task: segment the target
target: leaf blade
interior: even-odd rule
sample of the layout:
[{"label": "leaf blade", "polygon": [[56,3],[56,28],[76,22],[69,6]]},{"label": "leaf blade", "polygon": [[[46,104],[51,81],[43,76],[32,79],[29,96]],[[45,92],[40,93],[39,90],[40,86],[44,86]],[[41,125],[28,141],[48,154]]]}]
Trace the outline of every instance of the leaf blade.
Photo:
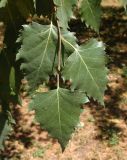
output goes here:
[{"label": "leaf blade", "polygon": [[19,52],[17,55],[17,60],[19,59],[23,59],[24,61],[21,66],[21,70],[24,70],[25,74],[31,88],[34,89],[38,86],[38,84],[43,82],[44,81],[48,80],[48,76],[52,73],[52,67],[54,59],[57,43],[57,31],[55,27],[52,23],[49,25],[41,25],[36,23],[32,23],[32,25],[23,26],[25,30],[24,30],[21,37],[23,39],[23,43]]},{"label": "leaf blade", "polygon": [[106,78],[107,73],[107,69],[105,68],[105,64],[104,47],[102,43],[101,42],[97,42],[95,39],[91,39],[86,45],[83,45],[76,47],[72,45],[71,47],[73,47],[75,51],[74,52],[73,54],[69,56],[68,60],[65,62],[65,66],[62,73],[64,78],[64,79],[71,80],[72,82],[71,90],[77,89],[82,91],[87,92],[88,96],[91,97],[92,97],[97,100],[103,105],[104,105],[103,98],[104,92],[106,88],[107,80],[107,76]]},{"label": "leaf blade", "polygon": [[12,117],[11,113],[10,112],[6,110],[7,111],[0,111],[0,150],[3,150],[4,148],[4,143],[7,138],[8,140],[8,137],[12,130],[12,126],[15,122],[13,118]]},{"label": "leaf blade", "polygon": [[93,0],[95,1],[91,0],[82,0],[81,6],[80,9],[81,19],[86,22],[86,24],[92,28],[96,31],[99,32],[100,23],[101,15],[101,10],[100,6],[101,0]]},{"label": "leaf blade", "polygon": [[82,104],[88,102],[88,100],[85,95],[86,94],[78,93],[72,93],[66,89],[58,88],[57,89],[50,91],[46,93],[38,93],[34,98],[32,103],[31,101],[30,108],[31,108],[35,110],[36,116],[37,121],[41,124],[42,128],[46,129],[52,136],[52,137],[57,138],[61,145],[63,149],[64,149],[75,127],[79,120],[79,116],[81,112],[80,104]]},{"label": "leaf blade", "polygon": [[57,8],[56,15],[59,20],[60,24],[60,26],[66,29],[67,27],[68,29],[68,22],[73,15],[73,11],[71,10],[73,10],[73,6],[77,4],[77,0],[73,0],[69,1],[70,0],[63,0],[65,1],[61,0],[53,0],[55,5],[56,5]]}]

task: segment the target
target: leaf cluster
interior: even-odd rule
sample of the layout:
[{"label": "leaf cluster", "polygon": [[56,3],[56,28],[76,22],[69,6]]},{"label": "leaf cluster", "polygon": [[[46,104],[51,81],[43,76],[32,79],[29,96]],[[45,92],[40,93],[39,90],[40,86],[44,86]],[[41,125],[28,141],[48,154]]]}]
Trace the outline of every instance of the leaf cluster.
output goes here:
[{"label": "leaf cluster", "polygon": [[[4,48],[1,49],[0,56],[0,94],[1,106],[0,119],[2,123],[0,125],[0,148],[3,148],[3,143],[7,136],[14,121],[11,115],[9,104],[12,99],[19,103],[18,97],[20,82],[23,77],[27,80],[29,88],[28,92],[32,99],[30,105],[30,109],[35,110],[35,115],[36,119],[44,129],[48,131],[53,137],[58,139],[63,149],[64,149],[79,121],[79,117],[82,110],[80,105],[87,103],[92,96],[94,100],[97,100],[100,104],[104,105],[103,98],[107,82],[107,69],[105,66],[106,62],[105,53],[105,46],[102,42],[95,39],[90,39],[86,44],[80,44],[75,36],[75,33],[70,32],[69,22],[72,18],[76,18],[75,9],[77,10],[82,21],[99,33],[101,14],[101,0],[33,0],[0,0],[0,21],[4,22],[6,29],[4,36]],[[124,7],[127,4],[125,0],[123,1]]]}]

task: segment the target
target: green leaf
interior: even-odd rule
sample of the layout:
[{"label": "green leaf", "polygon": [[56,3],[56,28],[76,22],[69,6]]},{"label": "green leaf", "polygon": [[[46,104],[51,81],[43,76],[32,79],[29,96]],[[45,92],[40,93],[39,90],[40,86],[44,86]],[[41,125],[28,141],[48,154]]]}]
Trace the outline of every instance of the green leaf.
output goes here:
[{"label": "green leaf", "polygon": [[44,81],[48,80],[50,74],[52,74],[52,67],[55,55],[56,48],[57,44],[57,29],[53,26],[52,22],[50,25],[41,25],[37,23],[33,23],[30,25],[24,25],[24,30],[21,35],[22,43],[23,43],[19,52],[17,55],[17,60],[19,59],[23,59],[24,61],[25,62],[21,64],[21,70],[23,70],[25,74],[31,88],[34,89],[41,83]]},{"label": "green leaf", "polygon": [[100,23],[101,15],[101,11],[100,4],[101,0],[82,0],[82,2],[80,8],[81,19],[86,22],[86,24],[92,28],[96,31],[99,32]]},{"label": "green leaf", "polygon": [[15,80],[15,69],[16,68],[12,67],[11,68],[9,79],[10,87],[11,91],[11,95],[16,95],[16,89],[15,86],[16,88],[15,83],[16,83]]},{"label": "green leaf", "polygon": [[73,10],[73,6],[77,4],[77,0],[53,0],[55,5],[57,6],[57,8],[56,15],[59,20],[60,24],[60,26],[64,28],[68,28],[68,22],[73,15],[73,11],[71,10]]},{"label": "green leaf", "polygon": [[9,107],[9,92],[10,94],[9,80],[10,66],[8,65],[9,61],[8,59],[7,61],[6,55],[3,51],[0,55],[0,150],[2,150],[4,146],[3,145],[4,141],[7,139],[9,132],[10,134],[11,126],[10,122],[11,116],[9,111],[8,113]]},{"label": "green leaf", "polygon": [[30,105],[31,108],[35,110],[36,117],[37,121],[41,124],[42,128],[46,129],[51,135],[52,137],[57,138],[61,145],[63,149],[64,149],[70,137],[79,121],[79,116],[81,112],[81,108],[80,105],[84,103],[88,102],[88,100],[85,94],[79,93],[70,92],[70,91],[65,89],[59,88],[50,91],[46,93],[37,93],[34,98]]},{"label": "green leaf", "polygon": [[[63,48],[62,52],[63,52],[69,56],[74,50],[71,46],[70,48],[70,44],[74,46],[78,45],[77,44],[77,40],[78,41],[76,37],[75,38],[74,33],[67,30],[62,30],[61,33],[61,37]],[[67,40],[69,43],[66,43]]]},{"label": "green leaf", "polygon": [[12,117],[10,112],[1,112],[0,110],[0,150],[3,150],[4,148],[4,142],[7,138],[8,140],[8,137],[12,130],[12,124],[14,124],[15,123],[13,118]]},{"label": "green leaf", "polygon": [[64,65],[65,60],[69,57],[67,56],[71,56],[69,55],[72,54],[74,50],[71,46],[70,48],[70,45],[64,41],[66,40],[70,43],[75,46],[76,44],[77,39],[76,38],[74,35],[74,33],[70,32],[67,30],[61,30],[61,34],[62,48],[61,49],[62,57],[63,67]]},{"label": "green leaf", "polygon": [[[77,89],[81,91],[87,92],[88,96],[91,97],[92,97],[97,100],[102,104],[104,104],[103,99],[104,92],[106,88],[107,80],[107,76],[106,78],[107,73],[107,69],[105,67],[105,63],[104,46],[102,42],[97,42],[97,40],[93,39],[92,39],[85,45],[77,46],[73,46],[71,43],[70,46],[74,49],[74,53],[71,55],[69,57],[65,63],[65,66],[63,70],[63,75],[64,79],[71,80],[72,82],[72,87],[71,85],[72,90]],[[69,44],[68,40],[67,42],[66,40],[65,42]]]},{"label": "green leaf", "polygon": [[5,7],[7,2],[7,0],[0,0],[0,8]]}]

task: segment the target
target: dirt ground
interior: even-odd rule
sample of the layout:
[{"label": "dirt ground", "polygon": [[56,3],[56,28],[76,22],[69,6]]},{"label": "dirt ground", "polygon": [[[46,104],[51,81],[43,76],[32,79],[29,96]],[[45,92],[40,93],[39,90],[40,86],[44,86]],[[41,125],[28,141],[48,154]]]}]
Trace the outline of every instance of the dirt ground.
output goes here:
[{"label": "dirt ground", "polygon": [[114,7],[112,8],[116,7],[120,7],[121,5],[118,1],[120,0],[103,0],[102,2],[102,6],[107,7]]},{"label": "dirt ground", "polygon": [[127,14],[126,16],[123,9],[114,8],[119,6],[115,0],[110,3],[111,1],[105,0],[107,1],[102,4],[109,7],[113,6],[113,8],[107,8],[103,9],[104,13],[102,17],[102,23],[99,36],[94,32],[90,29],[86,29],[85,25],[80,22],[81,21],[72,22],[71,29],[77,33],[77,36],[81,43],[86,41],[91,37],[95,37],[102,40],[106,43],[106,53],[109,57],[107,66],[109,69],[109,76],[108,74],[109,81],[105,95],[105,107],[100,106],[95,102],[92,101],[90,104],[84,105],[84,111],[80,118],[80,125],[72,136],[72,138],[64,152],[62,153],[60,146],[56,140],[52,139],[48,133],[42,130],[39,126],[34,120],[34,112],[28,112],[28,105],[29,99],[23,97],[23,107],[16,106],[14,110],[14,114],[16,118],[16,125],[14,129],[14,133],[10,137],[10,138],[6,143],[5,151],[1,155],[1,160],[127,160]]}]

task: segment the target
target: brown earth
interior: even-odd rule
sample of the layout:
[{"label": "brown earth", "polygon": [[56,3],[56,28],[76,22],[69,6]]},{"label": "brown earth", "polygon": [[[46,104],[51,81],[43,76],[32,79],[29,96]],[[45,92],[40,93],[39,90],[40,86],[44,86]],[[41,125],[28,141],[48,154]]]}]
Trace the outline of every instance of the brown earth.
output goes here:
[{"label": "brown earth", "polygon": [[121,5],[121,3],[117,1],[120,1],[118,0],[103,0],[102,2],[102,6],[107,7],[120,7]]},{"label": "brown earth", "polygon": [[[90,104],[84,105],[84,111],[81,116],[80,119],[81,122],[78,128],[72,136],[72,138],[64,152],[62,154],[60,146],[57,141],[53,139],[49,136],[47,132],[43,131],[35,121],[33,121],[34,113],[32,112],[28,112],[28,105],[29,99],[23,99],[23,107],[17,106],[14,111],[14,114],[16,118],[16,125],[13,133],[10,138],[6,143],[5,151],[1,154],[1,160],[56,160],[127,160],[127,17],[122,9],[112,8],[107,8],[109,9],[104,9],[104,13],[102,19],[102,24],[99,36],[94,32],[90,29],[86,29],[85,25],[80,22],[81,21],[72,22],[71,26],[72,30],[76,32],[79,39],[81,43],[86,41],[89,37],[96,37],[100,40],[103,40],[106,44],[106,52],[110,59],[107,65],[109,69],[109,81],[105,95],[105,107],[100,106],[96,103],[92,101]],[[111,1],[113,2],[111,6],[115,4],[116,1]]]}]

